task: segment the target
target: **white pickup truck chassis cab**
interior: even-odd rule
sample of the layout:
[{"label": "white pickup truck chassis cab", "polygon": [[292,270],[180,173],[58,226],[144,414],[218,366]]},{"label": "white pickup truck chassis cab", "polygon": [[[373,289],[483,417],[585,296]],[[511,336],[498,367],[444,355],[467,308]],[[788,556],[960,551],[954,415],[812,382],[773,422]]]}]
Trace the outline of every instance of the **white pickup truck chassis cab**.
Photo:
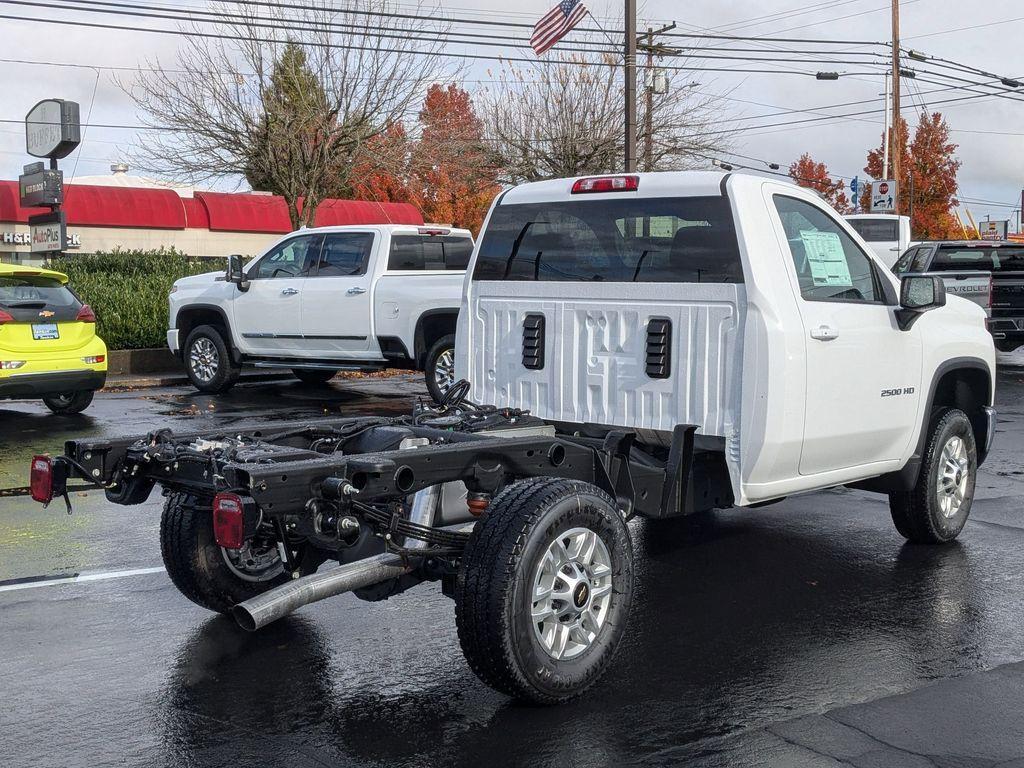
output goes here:
[{"label": "white pickup truck chassis cab", "polygon": [[956,538],[970,513],[977,471],[994,437],[994,351],[983,308],[945,293],[940,277],[911,275],[898,282],[843,219],[811,192],[761,176],[689,172],[561,179],[519,186],[495,199],[469,267],[456,340],[458,380],[436,406],[418,405],[410,417],[363,417],[232,427],[230,433],[174,434],[165,429],[129,439],[69,442],[64,457],[33,459],[31,485],[39,502],[66,495],[69,477],[101,485],[112,503],[140,504],[159,483],[168,495],[160,531],[167,572],[185,596],[254,630],[311,602],[349,591],[377,601],[431,579],[455,600],[459,640],[470,665],[483,681],[511,696],[551,704],[580,695],[606,671],[626,630],[635,581],[629,519],[659,519],[733,506],[754,508],[796,493],[848,484],[888,494],[896,530],[912,542],[938,544]]},{"label": "white pickup truck chassis cab", "polygon": [[203,392],[221,392],[234,385],[243,366],[290,368],[299,379],[310,384],[323,384],[341,370],[371,371],[393,366],[424,371],[430,395],[439,399],[453,382],[454,333],[465,269],[473,247],[470,231],[437,226],[378,225],[374,226],[340,226],[301,230],[288,234],[243,269],[240,257],[230,257],[228,273],[211,273],[177,280],[170,295],[169,349],[182,359],[191,382]]}]

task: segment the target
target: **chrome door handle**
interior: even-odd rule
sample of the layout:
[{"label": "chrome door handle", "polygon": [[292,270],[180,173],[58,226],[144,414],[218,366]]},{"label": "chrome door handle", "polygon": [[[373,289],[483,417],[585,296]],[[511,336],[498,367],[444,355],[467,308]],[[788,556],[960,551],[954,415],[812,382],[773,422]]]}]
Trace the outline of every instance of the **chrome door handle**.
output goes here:
[{"label": "chrome door handle", "polygon": [[362,287],[352,287],[345,292],[349,295],[358,295],[366,293],[366,289]]},{"label": "chrome door handle", "polygon": [[299,293],[298,290],[291,287],[287,287],[281,291],[281,295],[285,296],[289,296],[294,295]]},{"label": "chrome door handle", "polygon": [[830,341],[836,339],[838,336],[838,332],[826,325],[822,325],[810,331],[810,336],[814,339],[822,341]]}]

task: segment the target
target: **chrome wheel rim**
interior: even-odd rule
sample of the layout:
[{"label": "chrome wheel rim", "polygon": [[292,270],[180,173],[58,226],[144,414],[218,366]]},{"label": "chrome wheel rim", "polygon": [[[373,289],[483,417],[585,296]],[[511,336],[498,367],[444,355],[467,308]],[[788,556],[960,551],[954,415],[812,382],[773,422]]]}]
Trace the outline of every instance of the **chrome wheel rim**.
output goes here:
[{"label": "chrome wheel rim", "polygon": [[263,582],[274,578],[283,572],[284,568],[278,548],[274,542],[255,543],[247,540],[240,549],[234,550],[220,548],[225,562],[234,575],[243,581],[252,582]]},{"label": "chrome wheel rim", "polygon": [[535,637],[548,655],[557,660],[567,660],[580,655],[592,646],[606,623],[612,596],[612,566],[609,550],[595,531],[580,527],[561,533],[548,547],[534,572],[531,614]]},{"label": "chrome wheel rim", "polygon": [[434,370],[434,378],[439,390],[442,394],[447,392],[455,382],[455,367],[454,350],[449,348],[441,352],[437,359]]},{"label": "chrome wheel rim", "polygon": [[200,381],[209,382],[215,377],[219,364],[219,354],[213,342],[209,338],[201,337],[192,344],[189,355],[189,364],[193,373]]},{"label": "chrome wheel rim", "polygon": [[967,491],[970,469],[966,445],[962,438],[954,435],[948,439],[941,452],[937,490],[939,507],[944,517],[951,518],[958,514],[963,504]]}]

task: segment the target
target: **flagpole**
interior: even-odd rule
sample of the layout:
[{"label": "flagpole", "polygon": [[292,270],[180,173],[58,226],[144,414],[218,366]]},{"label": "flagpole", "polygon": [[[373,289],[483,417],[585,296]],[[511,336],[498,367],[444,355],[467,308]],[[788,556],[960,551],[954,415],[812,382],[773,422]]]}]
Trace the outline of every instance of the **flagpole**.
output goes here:
[{"label": "flagpole", "polygon": [[632,173],[637,171],[637,148],[636,139],[637,129],[636,72],[637,38],[636,29],[636,0],[625,0],[624,76],[625,125],[624,158],[625,172]]}]

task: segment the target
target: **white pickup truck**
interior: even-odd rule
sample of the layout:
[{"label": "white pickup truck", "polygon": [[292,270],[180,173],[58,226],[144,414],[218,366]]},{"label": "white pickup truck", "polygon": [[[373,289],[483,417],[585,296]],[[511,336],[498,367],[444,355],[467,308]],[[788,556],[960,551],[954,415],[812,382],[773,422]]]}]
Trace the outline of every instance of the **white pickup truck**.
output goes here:
[{"label": "white pickup truck", "polygon": [[437,406],[418,405],[409,417],[374,416],[230,427],[230,431],[175,434],[166,429],[124,439],[71,441],[63,457],[33,459],[31,488],[39,502],[65,496],[69,477],[101,485],[114,504],[141,504],[158,483],[167,489],[160,539],[168,573],[184,596],[255,630],[311,602],[348,592],[376,601],[434,579],[454,601],[459,641],[473,671],[495,689],[532,702],[556,703],[581,694],[605,673],[626,630],[638,570],[628,522],[635,516],[658,519],[735,506],[751,510],[791,494],[847,485],[887,494],[896,531],[914,543],[948,543],[960,533],[971,510],[977,473],[994,437],[995,352],[982,307],[944,292],[941,277],[910,275],[900,281],[860,242],[847,222],[811,191],[755,175],[682,172],[550,180],[512,188],[495,199],[470,265],[458,324],[456,366],[461,377]]},{"label": "white pickup truck", "polygon": [[875,253],[884,265],[891,268],[898,258],[911,244],[911,223],[909,217],[890,214],[852,214],[844,216],[854,229]]},{"label": "white pickup truck", "polygon": [[176,280],[170,295],[170,327],[167,334],[168,348],[182,359],[193,386],[204,392],[223,392],[236,382],[242,366],[290,368],[303,383],[323,384],[341,370],[378,370],[387,366],[425,371],[428,390],[436,400],[452,385],[454,334],[465,270],[474,245],[469,230],[437,226],[375,225],[305,229],[289,234],[243,268],[241,257],[230,257],[228,270]]}]

